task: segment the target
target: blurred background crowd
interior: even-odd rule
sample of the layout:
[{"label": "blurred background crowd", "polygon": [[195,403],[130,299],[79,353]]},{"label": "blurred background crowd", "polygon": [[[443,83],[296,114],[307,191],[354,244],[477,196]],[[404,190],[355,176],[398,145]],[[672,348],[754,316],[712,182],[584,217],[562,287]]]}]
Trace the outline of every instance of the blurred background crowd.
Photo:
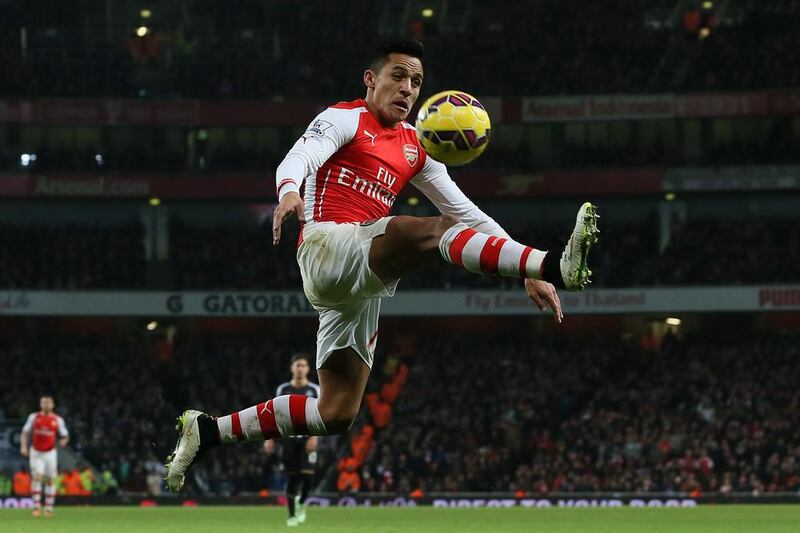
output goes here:
[{"label": "blurred background crowd", "polygon": [[[211,1],[179,1],[149,5],[138,1],[108,3],[97,0],[52,0],[29,3],[0,2],[0,70],[11,74],[0,79],[0,93],[15,96],[143,96],[223,98],[277,98],[329,97],[360,92],[359,74],[368,60],[365,53],[382,34],[404,32],[426,41],[431,83],[465,87],[483,95],[631,93],[793,86],[800,83],[800,74],[793,66],[792,53],[800,44],[796,29],[800,21],[800,8],[795,1],[755,0],[709,2],[661,0],[614,1],[596,5],[540,0],[498,3],[485,0],[464,2],[355,0],[345,6],[317,0],[299,3],[245,0],[223,3]],[[525,59],[499,62],[498,57]],[[25,28],[25,39],[20,39],[19,28]]]},{"label": "blurred background crowd", "polygon": [[[391,493],[485,491],[545,494],[552,492],[773,492],[800,490],[800,368],[798,363],[800,339],[792,335],[667,334],[657,346],[603,336],[504,334],[413,335],[405,331],[385,339],[357,426],[345,437],[323,439],[318,489]],[[2,357],[9,362],[0,378],[0,400],[5,417],[22,418],[36,405],[39,390],[55,391],[58,409],[69,425],[75,450],[113,479],[121,490],[161,494],[162,459],[174,443],[174,417],[186,404],[220,415],[232,407],[260,402],[288,377],[288,361],[299,336],[274,334],[269,336],[200,336],[178,340],[168,359],[143,334],[125,339],[62,335],[41,339],[31,337],[3,342]],[[277,460],[252,444],[215,450],[200,466],[191,483],[194,493],[230,494],[280,489],[283,478]]]},{"label": "blurred background crowd", "polygon": [[797,337],[731,339],[701,336],[679,340],[669,334],[657,350],[647,351],[638,346],[604,338],[535,338],[536,350],[522,339],[481,336],[431,339],[419,353],[388,430],[377,437],[375,451],[364,464],[369,489],[412,491],[503,491],[545,495],[550,492],[677,492],[701,494],[706,492],[797,491],[800,487],[800,435],[792,421],[800,415],[800,398],[792,383],[798,376]]},{"label": "blurred background crowd", "polygon": [[[721,220],[701,218],[671,222],[671,240],[659,247],[658,223],[653,216],[638,223],[604,222],[603,244],[593,255],[593,286],[612,288],[661,285],[735,285],[791,282],[797,280],[797,266],[800,262],[800,238],[796,230],[797,219],[793,217]],[[95,224],[76,224],[53,226],[0,224],[0,246],[15,253],[0,256],[0,289],[135,289],[148,287],[148,270],[142,238],[143,228],[136,220],[125,224],[100,227]],[[269,221],[261,225],[197,225],[175,218],[170,225],[170,257],[161,273],[166,285],[150,284],[151,288],[180,289],[302,289],[302,283],[295,259],[296,228],[288,228],[280,246],[273,248]],[[401,281],[402,289],[424,289],[471,288],[497,289],[517,287],[518,281],[510,278],[479,276],[437,261]],[[568,225],[564,223],[513,222],[505,227],[516,239],[543,249],[560,249],[565,243]],[[24,256],[31,264],[19,261]]]}]

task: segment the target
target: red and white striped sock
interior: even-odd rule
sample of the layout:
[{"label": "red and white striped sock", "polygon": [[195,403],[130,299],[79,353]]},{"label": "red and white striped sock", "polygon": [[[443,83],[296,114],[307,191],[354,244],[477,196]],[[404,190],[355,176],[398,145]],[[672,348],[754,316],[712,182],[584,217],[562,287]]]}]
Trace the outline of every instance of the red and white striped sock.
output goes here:
[{"label": "red and white striped sock", "polygon": [[56,493],[56,488],[54,484],[45,485],[45,512],[52,513],[54,505]]},{"label": "red and white striped sock", "polygon": [[469,271],[477,273],[494,274],[510,277],[538,279],[542,279],[541,265],[547,252],[535,249],[506,238],[493,236],[473,230],[463,223],[459,223],[446,230],[440,241],[439,248],[444,259],[453,264],[463,267]]},{"label": "red and white striped sock", "polygon": [[304,395],[284,395],[217,419],[220,441],[226,443],[245,441],[258,441],[298,435],[311,435],[315,436],[328,435],[318,408],[318,400]]},{"label": "red and white striped sock", "polygon": [[33,501],[34,506],[34,510],[41,510],[42,481],[32,481],[31,486],[31,494]]}]

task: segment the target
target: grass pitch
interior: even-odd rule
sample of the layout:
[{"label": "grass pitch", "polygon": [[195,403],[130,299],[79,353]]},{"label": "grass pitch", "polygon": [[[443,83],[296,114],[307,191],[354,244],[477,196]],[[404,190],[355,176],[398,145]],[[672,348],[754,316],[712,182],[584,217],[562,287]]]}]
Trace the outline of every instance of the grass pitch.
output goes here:
[{"label": "grass pitch", "polygon": [[239,531],[358,532],[381,533],[408,532],[420,533],[473,532],[620,533],[678,532],[765,533],[800,533],[800,505],[721,505],[695,508],[591,508],[569,509],[561,508],[539,509],[513,508],[505,509],[379,508],[309,508],[309,522],[296,528],[286,528],[286,509],[274,507],[211,507],[189,508],[168,507],[152,508],[122,507],[57,507],[54,518],[33,518],[28,510],[0,509],[0,530],[4,533],[139,533],[195,533]]}]

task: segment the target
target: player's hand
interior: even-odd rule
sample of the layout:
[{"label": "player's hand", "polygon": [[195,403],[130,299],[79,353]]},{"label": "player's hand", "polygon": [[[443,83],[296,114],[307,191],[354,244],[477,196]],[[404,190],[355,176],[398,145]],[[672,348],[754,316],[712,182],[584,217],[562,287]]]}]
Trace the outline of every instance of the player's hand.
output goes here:
[{"label": "player's hand", "polygon": [[21,447],[20,449],[20,453],[22,457],[27,457],[29,456],[29,452],[28,448],[25,448]]},{"label": "player's hand", "polygon": [[559,297],[554,286],[551,284],[542,280],[525,279],[525,288],[527,293],[530,298],[542,312],[546,312],[548,308],[552,310],[555,321],[561,323],[563,319],[563,314]]},{"label": "player's hand", "polygon": [[263,447],[264,452],[269,455],[273,454],[275,449],[275,444],[273,440],[268,440],[264,442]]},{"label": "player's hand", "polygon": [[59,444],[61,448],[65,448],[67,445],[69,441],[67,437],[66,437],[59,439]]},{"label": "player's hand", "polygon": [[306,453],[312,453],[316,451],[317,451],[317,437],[309,437],[306,443],[305,448]]},{"label": "player's hand", "polygon": [[305,206],[303,200],[297,192],[290,192],[284,195],[274,212],[273,219],[273,245],[277,245],[280,240],[282,223],[293,214],[297,217],[300,223],[305,223],[305,215],[304,217]]}]

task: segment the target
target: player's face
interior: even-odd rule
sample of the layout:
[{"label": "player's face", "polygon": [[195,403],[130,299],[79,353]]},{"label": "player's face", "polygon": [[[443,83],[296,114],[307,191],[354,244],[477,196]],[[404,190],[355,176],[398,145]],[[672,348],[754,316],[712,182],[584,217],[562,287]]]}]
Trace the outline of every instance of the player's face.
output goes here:
[{"label": "player's face", "polygon": [[293,363],[291,369],[293,378],[300,380],[304,380],[307,378],[309,371],[309,366],[308,362],[304,359],[299,359]]},{"label": "player's face", "polygon": [[395,125],[407,117],[419,95],[423,79],[423,71],[421,61],[413,56],[396,53],[392,53],[379,72],[375,73],[369,70],[365,73],[365,83],[371,92],[372,103],[380,121],[385,124]]},{"label": "player's face", "polygon": [[43,412],[47,413],[51,412],[54,408],[54,400],[49,397],[41,397],[40,400],[40,408]]}]

